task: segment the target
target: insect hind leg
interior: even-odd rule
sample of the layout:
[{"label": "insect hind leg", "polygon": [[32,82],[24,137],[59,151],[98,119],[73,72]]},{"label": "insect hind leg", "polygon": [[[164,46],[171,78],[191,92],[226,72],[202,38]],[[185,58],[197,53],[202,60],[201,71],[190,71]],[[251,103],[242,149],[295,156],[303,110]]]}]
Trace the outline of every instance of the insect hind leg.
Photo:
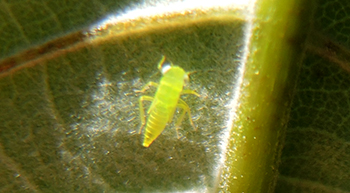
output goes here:
[{"label": "insect hind leg", "polygon": [[182,109],[183,109],[183,110],[175,125],[175,126],[177,133],[178,138],[180,138],[178,130],[183,120],[186,113],[188,114],[189,120],[191,124],[191,125],[195,131],[197,130],[193,122],[191,115],[190,108],[187,104],[186,102],[181,99],[179,99],[179,101],[177,105],[177,107],[178,107]]},{"label": "insect hind leg", "polygon": [[140,116],[141,126],[139,130],[139,134],[141,134],[143,128],[146,122],[145,118],[145,114],[143,104],[142,105],[143,101],[153,101],[153,97],[149,96],[141,96],[139,99],[139,104]]},{"label": "insect hind leg", "polygon": [[181,95],[186,94],[190,94],[198,96],[196,97],[201,97],[198,93],[193,90],[183,90],[181,93]]}]

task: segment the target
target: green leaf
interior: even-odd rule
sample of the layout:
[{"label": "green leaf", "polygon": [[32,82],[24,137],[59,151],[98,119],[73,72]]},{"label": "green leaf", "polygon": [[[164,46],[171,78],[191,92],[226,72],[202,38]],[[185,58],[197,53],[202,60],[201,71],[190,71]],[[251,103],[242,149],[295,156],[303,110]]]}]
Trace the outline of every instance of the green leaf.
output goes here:
[{"label": "green leaf", "polygon": [[[291,1],[263,0],[256,2],[257,17],[253,21],[251,37],[246,34],[247,19],[241,9],[198,9],[154,17],[129,20],[120,20],[112,25],[103,25],[98,29],[89,30],[95,21],[113,12],[120,15],[140,8],[145,11],[148,7],[127,1],[32,1],[24,3],[20,1],[2,2],[0,7],[0,44],[0,192],[106,192],[205,191],[256,192],[272,192],[275,184],[288,114],[304,45],[307,50],[298,81],[282,159],[276,192],[349,191],[347,183],[349,166],[347,106],[349,78],[346,71],[347,43],[343,47],[334,42],[347,42],[346,27],[339,30],[338,25],[348,26],[344,23],[346,2],[318,2],[316,7],[305,1]],[[187,119],[182,123],[178,138],[173,124],[169,124],[164,131],[149,148],[142,147],[142,135],[138,134],[140,123],[138,100],[140,95],[154,95],[154,89],[144,93],[135,93],[149,81],[159,82],[160,75],[157,64],[162,55],[192,74],[186,88],[195,89],[202,97],[188,96],[181,97],[190,106],[197,131],[193,131]],[[303,44],[310,23],[325,27],[313,41]],[[222,178],[218,178],[227,139],[229,133],[234,134],[230,141]],[[244,74],[239,68],[245,56],[248,56]],[[235,114],[236,118],[232,130],[227,127]],[[237,96],[240,107],[235,109],[232,101]],[[316,9],[315,20],[308,20]],[[250,55],[245,55],[244,48],[249,48]],[[243,94],[238,95],[234,88],[239,88]],[[237,80],[243,74],[241,87]],[[325,43],[318,44],[318,37]],[[321,35],[330,35],[330,40]]]},{"label": "green leaf", "polygon": [[[243,22],[235,13],[216,11],[214,17],[198,10],[196,18],[193,13],[175,15],[171,17],[160,18],[145,26],[145,21],[139,20],[123,22],[92,32],[78,31],[43,44],[30,50],[4,59],[2,65],[5,65],[0,81],[0,120],[1,124],[0,133],[1,155],[5,163],[1,169],[6,175],[2,176],[2,191],[83,192],[111,192],[166,191],[211,188],[214,180],[213,169],[219,158],[218,135],[222,130],[226,115],[225,106],[232,95],[233,85],[229,84],[234,78],[236,62],[231,58],[239,52]],[[141,94],[134,91],[141,89],[149,81],[159,82],[160,74],[157,68],[157,64],[162,55],[166,55],[169,60],[189,71],[195,71],[187,88],[193,89],[200,93],[203,97],[185,96],[183,98],[191,108],[198,131],[194,131],[186,119],[179,132],[182,138],[178,139],[174,127],[171,123],[149,148],[142,147],[142,135],[138,134],[140,123],[138,100]],[[153,95],[152,90],[146,94]]]},{"label": "green leaf", "polygon": [[25,2],[17,0],[12,1],[1,1],[0,18],[1,23],[0,42],[0,59],[23,51],[27,49],[32,49],[33,47],[44,43],[55,38],[63,36],[86,27],[96,20],[105,16],[106,14],[122,10],[131,2],[128,0],[121,0],[115,1],[111,0],[99,1],[78,0],[62,1],[48,0],[44,1],[36,0]]},{"label": "green leaf", "polygon": [[242,80],[238,94],[238,101],[237,108],[235,112],[236,119],[233,123],[229,147],[227,154],[227,161],[223,170],[223,179],[221,183],[224,192],[274,192],[275,182],[277,174],[277,170],[290,109],[296,79],[299,69],[303,52],[303,44],[309,32],[309,24],[312,14],[310,11],[313,7],[312,1],[285,1],[265,0],[256,2],[256,16],[253,20],[251,26],[252,31],[250,39],[249,52],[243,73]]},{"label": "green leaf", "polygon": [[303,64],[301,70],[291,113],[291,117],[287,130],[286,141],[281,160],[280,174],[276,189],[277,192],[350,192],[350,186],[349,182],[350,176],[350,139],[349,98],[350,94],[349,53],[349,22],[348,17],[350,2],[342,0],[340,1],[319,1],[315,13],[314,28],[310,39],[307,44],[307,54]]}]

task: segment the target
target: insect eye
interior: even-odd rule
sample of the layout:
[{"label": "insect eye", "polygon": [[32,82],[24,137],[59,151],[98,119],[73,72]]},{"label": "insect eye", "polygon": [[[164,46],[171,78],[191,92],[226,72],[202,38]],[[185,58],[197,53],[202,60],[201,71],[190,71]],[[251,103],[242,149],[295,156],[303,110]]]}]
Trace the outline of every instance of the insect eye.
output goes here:
[{"label": "insect eye", "polygon": [[185,74],[184,77],[185,82],[188,82],[189,81],[189,77],[188,74]]},{"label": "insect eye", "polygon": [[171,66],[170,64],[167,64],[163,65],[161,69],[161,73],[164,74],[170,70]]}]

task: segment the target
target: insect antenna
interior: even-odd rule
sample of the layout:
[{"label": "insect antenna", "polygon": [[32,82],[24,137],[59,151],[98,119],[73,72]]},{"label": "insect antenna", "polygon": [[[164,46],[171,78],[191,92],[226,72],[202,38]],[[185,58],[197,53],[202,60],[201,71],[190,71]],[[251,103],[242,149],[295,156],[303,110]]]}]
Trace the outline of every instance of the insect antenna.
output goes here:
[{"label": "insect antenna", "polygon": [[186,75],[190,76],[191,74],[198,73],[198,71],[191,71],[186,73],[188,74]]},{"label": "insect antenna", "polygon": [[167,61],[166,57],[163,55],[162,56],[162,57],[159,63],[158,64],[158,68],[162,73],[163,74],[169,70],[173,65],[171,61]]}]

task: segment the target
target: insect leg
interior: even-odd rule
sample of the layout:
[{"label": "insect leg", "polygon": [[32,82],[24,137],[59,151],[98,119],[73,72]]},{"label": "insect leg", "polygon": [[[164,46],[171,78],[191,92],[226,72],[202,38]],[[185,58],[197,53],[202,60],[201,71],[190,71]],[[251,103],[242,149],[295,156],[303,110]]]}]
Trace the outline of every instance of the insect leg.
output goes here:
[{"label": "insect leg", "polygon": [[195,95],[199,97],[201,97],[198,93],[193,90],[184,90],[181,92],[181,96],[183,94],[191,94]]},{"label": "insect leg", "polygon": [[143,106],[142,102],[143,104],[143,101],[153,101],[153,97],[149,96],[141,96],[139,99],[139,106],[140,114],[141,126],[139,131],[139,135],[141,133],[143,128],[145,124],[146,123],[144,110]]},{"label": "insect leg", "polygon": [[195,131],[197,130],[195,126],[191,117],[190,107],[188,106],[186,102],[181,99],[179,99],[179,103],[178,101],[177,107],[182,108],[180,109],[184,109],[183,110],[175,125],[177,133],[178,139],[179,137],[179,135],[178,130],[184,118],[184,116],[186,113],[186,111],[189,117],[189,120],[191,124],[191,125]]},{"label": "insect leg", "polygon": [[152,82],[148,82],[141,90],[135,90],[135,92],[139,92],[143,93],[144,92],[152,86],[157,87],[158,87],[159,84],[151,81]]}]

